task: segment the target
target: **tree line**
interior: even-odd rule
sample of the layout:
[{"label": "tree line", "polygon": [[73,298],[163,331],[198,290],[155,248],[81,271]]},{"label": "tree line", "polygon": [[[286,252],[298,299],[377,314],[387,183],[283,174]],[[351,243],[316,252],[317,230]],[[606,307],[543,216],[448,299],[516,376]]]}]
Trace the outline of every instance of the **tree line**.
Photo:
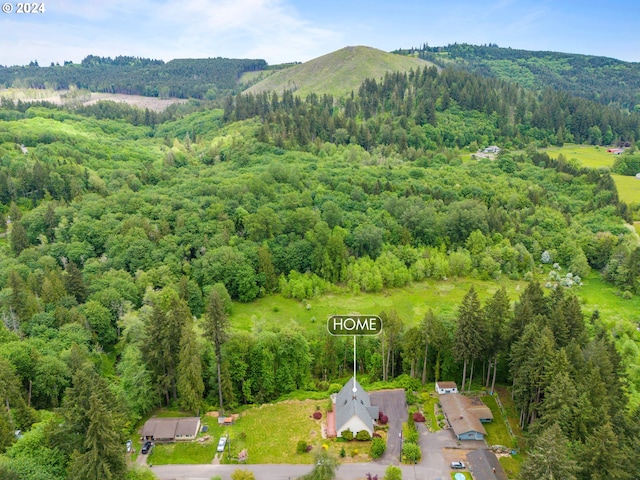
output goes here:
[{"label": "tree line", "polygon": [[114,59],[89,55],[79,64],[67,62],[62,65],[52,65],[47,67],[35,65],[29,66],[0,67],[0,85],[8,87],[65,90],[73,87],[98,92],[132,94],[163,98],[172,97],[182,98],[211,99],[224,95],[237,89],[237,82],[243,72],[266,69],[267,65],[264,60],[214,58],[202,59],[176,59],[165,63],[165,61],[121,56]]}]

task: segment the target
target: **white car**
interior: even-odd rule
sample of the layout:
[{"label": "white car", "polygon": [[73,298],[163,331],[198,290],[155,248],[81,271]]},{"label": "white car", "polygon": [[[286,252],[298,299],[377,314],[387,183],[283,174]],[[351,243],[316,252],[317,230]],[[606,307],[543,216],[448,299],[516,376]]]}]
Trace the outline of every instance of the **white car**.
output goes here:
[{"label": "white car", "polygon": [[226,436],[222,436],[219,441],[218,444],[217,448],[217,452],[223,452],[226,444],[227,438]]},{"label": "white car", "polygon": [[453,469],[463,469],[465,468],[465,464],[463,462],[459,461],[453,461],[452,463],[451,461],[450,467]]}]

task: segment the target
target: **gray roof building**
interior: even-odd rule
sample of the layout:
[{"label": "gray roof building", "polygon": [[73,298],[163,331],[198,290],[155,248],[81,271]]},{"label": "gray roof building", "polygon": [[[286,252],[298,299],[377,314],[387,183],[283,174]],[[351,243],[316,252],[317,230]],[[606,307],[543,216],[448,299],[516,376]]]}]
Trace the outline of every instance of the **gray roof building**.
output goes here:
[{"label": "gray roof building", "polygon": [[200,428],[200,417],[182,417],[180,418],[151,418],[145,423],[142,429],[142,436],[146,439],[151,439],[157,442],[171,442],[179,440],[190,440],[195,438]]},{"label": "gray roof building", "polygon": [[484,449],[479,449],[467,454],[467,460],[473,473],[474,479],[479,480],[509,480],[504,470],[500,464],[495,454],[488,450]]},{"label": "gray roof building", "polygon": [[343,431],[349,429],[355,434],[359,431],[364,429],[368,431],[370,435],[373,434],[373,426],[374,420],[377,420],[379,415],[379,407],[371,405],[369,395],[353,376],[343,387],[338,393],[336,397],[336,427],[337,435],[340,436]]}]

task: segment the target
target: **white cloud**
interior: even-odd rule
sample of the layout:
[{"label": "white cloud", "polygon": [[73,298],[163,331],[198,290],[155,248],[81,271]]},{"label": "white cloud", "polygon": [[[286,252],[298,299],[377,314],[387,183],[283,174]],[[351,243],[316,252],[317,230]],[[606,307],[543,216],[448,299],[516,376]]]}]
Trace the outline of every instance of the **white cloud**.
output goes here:
[{"label": "white cloud", "polygon": [[105,56],[131,55],[165,59],[219,56],[241,58],[264,58],[271,63],[295,60],[305,60],[341,46],[342,35],[327,28],[321,28],[302,18],[289,2],[284,0],[109,0],[84,2],[77,0],[59,0],[48,12],[28,25],[18,19],[0,18],[0,29],[3,33],[0,43],[0,64],[24,64],[37,58],[41,65],[68,60],[78,61],[90,54]]}]

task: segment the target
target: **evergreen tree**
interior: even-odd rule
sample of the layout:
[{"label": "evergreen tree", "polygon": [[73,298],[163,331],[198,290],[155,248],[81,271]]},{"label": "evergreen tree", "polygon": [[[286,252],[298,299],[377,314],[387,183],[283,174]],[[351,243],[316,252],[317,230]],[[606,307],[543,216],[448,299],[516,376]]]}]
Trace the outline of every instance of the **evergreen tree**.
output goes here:
[{"label": "evergreen tree", "polygon": [[14,253],[16,257],[24,250],[29,247],[30,243],[28,238],[27,233],[24,227],[20,221],[17,221],[12,224],[12,228],[10,238],[10,242],[11,248]]},{"label": "evergreen tree", "polygon": [[212,289],[209,299],[203,325],[205,337],[213,344],[216,358],[220,408],[223,409],[222,380],[221,375],[222,353],[222,346],[227,338],[229,326],[229,321],[226,313],[222,297],[216,289]]},{"label": "evergreen tree", "polygon": [[611,423],[606,422],[595,430],[592,435],[587,438],[582,460],[581,464],[583,467],[581,478],[592,480],[630,480],[634,478],[632,471],[629,467],[635,459],[631,459],[629,453],[613,430]]},{"label": "evergreen tree", "polygon": [[567,439],[563,434],[561,429],[557,424],[553,424],[544,430],[536,439],[533,446],[521,468],[519,480],[576,480],[576,475],[578,471],[576,461],[572,459]]},{"label": "evergreen tree", "polygon": [[258,250],[258,273],[263,275],[264,279],[264,288],[267,293],[273,293],[276,289],[278,285],[278,278],[276,274],[272,259],[272,254],[268,244],[264,243]]},{"label": "evergreen tree", "polygon": [[204,385],[202,377],[202,365],[198,347],[196,335],[193,329],[193,323],[190,319],[183,324],[180,341],[179,361],[177,369],[177,386],[179,402],[184,410],[192,412],[199,416],[200,405],[204,389]]},{"label": "evergreen tree", "polygon": [[70,466],[70,476],[75,479],[92,480],[118,480],[125,477],[127,469],[123,444],[124,440],[121,433],[123,425],[118,424],[118,416],[113,416],[104,400],[97,392],[93,392],[89,399],[89,409],[87,413],[88,426],[84,440],[84,453],[75,453]]},{"label": "evergreen tree", "polygon": [[86,299],[87,295],[86,287],[84,281],[81,271],[73,261],[69,261],[65,267],[66,274],[64,278],[64,282],[66,290],[69,294],[74,296],[79,303],[83,303]]},{"label": "evergreen tree", "polygon": [[[484,351],[489,359],[489,370],[493,365],[493,373],[490,392],[494,392],[497,373],[498,357],[504,343],[504,333],[510,318],[510,304],[506,289],[502,286],[486,304],[483,313],[485,318],[486,334],[486,342],[484,346]],[[485,386],[489,388],[490,378],[490,369],[488,372]]]},{"label": "evergreen tree", "polygon": [[[484,336],[486,333],[483,326],[483,319],[479,300],[474,287],[472,286],[464,297],[458,313],[458,321],[454,337],[454,355],[458,361],[463,360],[463,376],[462,380],[461,391],[465,391],[467,369],[469,360],[473,361],[479,357],[484,344]],[[469,381],[469,387],[470,389],[473,375],[472,370]]]}]

